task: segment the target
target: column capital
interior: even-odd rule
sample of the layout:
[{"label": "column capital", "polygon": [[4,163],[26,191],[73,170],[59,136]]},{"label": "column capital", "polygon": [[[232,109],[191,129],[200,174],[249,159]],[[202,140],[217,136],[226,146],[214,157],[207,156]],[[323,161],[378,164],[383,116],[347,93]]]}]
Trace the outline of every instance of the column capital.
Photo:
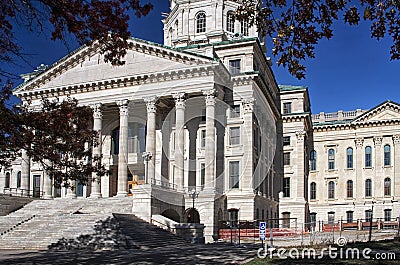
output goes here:
[{"label": "column capital", "polygon": [[129,111],[129,100],[125,99],[126,100],[120,100],[116,101],[117,106],[118,105],[120,112],[120,116],[127,116]]},{"label": "column capital", "polygon": [[215,105],[216,89],[212,88],[214,89],[207,89],[202,91],[204,96],[205,96],[205,99],[206,105]]},{"label": "column capital", "polygon": [[306,134],[306,132],[304,131],[296,131],[296,137],[298,142],[304,141]]},{"label": "column capital", "polygon": [[250,98],[248,98],[242,99],[243,111],[245,113],[249,113],[253,112],[255,99],[252,97]]},{"label": "column capital", "polygon": [[384,137],[378,136],[377,136],[373,138],[374,144],[376,146],[381,146],[383,138]]},{"label": "column capital", "polygon": [[393,135],[393,143],[396,145],[400,145],[400,134],[396,134],[398,135]]},{"label": "column capital", "polygon": [[147,109],[147,113],[155,113],[157,109],[156,103],[157,103],[159,97],[157,96],[148,96],[150,97],[145,97],[144,100],[146,104]]},{"label": "column capital", "polygon": [[186,93],[182,92],[178,92],[180,93],[175,93],[174,92],[173,97],[175,101],[175,108],[178,109],[185,109],[186,105]]},{"label": "column capital", "polygon": [[363,146],[364,140],[365,139],[361,137],[357,137],[356,139],[355,137],[355,143],[357,148],[362,148]]},{"label": "column capital", "polygon": [[91,109],[92,107],[93,113],[93,117],[96,119],[102,119],[102,113],[103,107],[102,103],[98,103],[90,105]]}]

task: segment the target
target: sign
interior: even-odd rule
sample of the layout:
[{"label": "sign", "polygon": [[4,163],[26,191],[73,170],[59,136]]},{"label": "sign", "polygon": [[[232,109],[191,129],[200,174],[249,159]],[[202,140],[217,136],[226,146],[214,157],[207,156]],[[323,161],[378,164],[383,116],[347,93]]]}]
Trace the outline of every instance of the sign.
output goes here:
[{"label": "sign", "polygon": [[266,222],[260,222],[259,225],[259,236],[260,240],[266,240]]}]

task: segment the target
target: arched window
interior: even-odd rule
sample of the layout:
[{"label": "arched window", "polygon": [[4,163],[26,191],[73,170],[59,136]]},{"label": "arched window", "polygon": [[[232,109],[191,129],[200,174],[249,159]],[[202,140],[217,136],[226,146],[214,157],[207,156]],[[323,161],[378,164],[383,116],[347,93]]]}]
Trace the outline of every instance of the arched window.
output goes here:
[{"label": "arched window", "polygon": [[199,12],[196,16],[196,33],[202,33],[206,31],[206,14],[203,12]]},{"label": "arched window", "polygon": [[119,127],[118,127],[113,130],[111,136],[112,138],[112,142],[111,151],[113,155],[118,155],[119,153]]},{"label": "arched window", "polygon": [[8,171],[5,176],[5,181],[4,188],[10,188],[10,174]]},{"label": "arched window", "polygon": [[316,169],[316,162],[317,154],[315,150],[314,150],[310,152],[310,170],[315,171]]},{"label": "arched window", "polygon": [[21,172],[20,170],[17,174],[17,188],[20,188],[21,186]]},{"label": "arched window", "polygon": [[347,198],[353,198],[353,182],[352,180],[348,180],[347,183]]},{"label": "arched window", "polygon": [[368,145],[365,149],[365,167],[371,167],[372,165],[372,148],[369,146]]},{"label": "arched window", "polygon": [[335,183],[332,181],[331,180],[328,184],[328,199],[334,199],[335,197]]},{"label": "arched window", "polygon": [[391,150],[390,145],[385,145],[384,148],[384,166],[390,166],[391,164]]},{"label": "arched window", "polygon": [[372,183],[371,179],[367,179],[365,182],[365,197],[371,197],[372,195]]},{"label": "arched window", "polygon": [[331,170],[335,169],[335,153],[334,149],[329,149],[328,152],[328,169]]},{"label": "arched window", "polygon": [[391,196],[391,179],[389,178],[385,178],[384,181],[384,196]]},{"label": "arched window", "polygon": [[315,200],[316,198],[316,183],[314,182],[313,181],[310,185],[310,200]]},{"label": "arched window", "polygon": [[347,147],[347,168],[349,169],[353,168],[353,148],[349,147],[348,149]]},{"label": "arched window", "polygon": [[235,32],[235,16],[233,12],[228,12],[227,15],[227,31],[233,33]]},{"label": "arched window", "polygon": [[244,36],[248,36],[249,34],[249,24],[247,20],[242,20],[241,23],[241,32],[243,35]]}]

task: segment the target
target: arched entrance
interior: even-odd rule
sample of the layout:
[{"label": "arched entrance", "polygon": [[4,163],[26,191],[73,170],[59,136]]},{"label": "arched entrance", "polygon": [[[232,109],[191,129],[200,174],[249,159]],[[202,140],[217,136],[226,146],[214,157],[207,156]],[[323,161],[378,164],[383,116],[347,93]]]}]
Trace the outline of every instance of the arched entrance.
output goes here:
[{"label": "arched entrance", "polygon": [[190,208],[185,211],[185,218],[187,223],[200,223],[200,216],[198,211],[194,208]]},{"label": "arched entrance", "polygon": [[168,209],[164,211],[161,215],[170,219],[174,221],[179,223],[180,222],[180,218],[179,214],[174,210],[172,209]]}]

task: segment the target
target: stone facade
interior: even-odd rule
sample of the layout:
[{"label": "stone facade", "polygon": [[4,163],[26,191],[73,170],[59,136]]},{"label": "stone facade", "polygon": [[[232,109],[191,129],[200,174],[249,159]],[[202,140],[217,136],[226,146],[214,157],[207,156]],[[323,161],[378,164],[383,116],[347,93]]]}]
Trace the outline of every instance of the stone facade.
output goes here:
[{"label": "stone facade", "polygon": [[280,200],[280,217],[296,218],[299,223],[308,223],[307,228],[315,222],[324,221],[351,223],[364,222],[369,219],[371,209],[373,210],[374,223],[377,218],[384,222],[394,222],[400,214],[399,201],[400,197],[399,188],[399,142],[400,106],[396,103],[387,101],[369,110],[359,110],[343,112],[311,114],[308,92],[305,87],[281,86],[284,155],[286,159],[284,170],[283,190]]},{"label": "stone facade", "polygon": [[[199,194],[194,203],[200,222],[205,224],[205,241],[216,239],[219,221],[228,219],[229,209],[239,209],[239,219],[249,220],[278,216],[278,195],[281,178],[280,160],[274,154],[279,151],[280,136],[276,132],[280,125],[280,94],[268,60],[264,55],[265,47],[254,26],[233,20],[231,14],[238,4],[233,1],[199,1],[171,1],[171,10],[164,22],[165,41],[163,45],[131,38],[131,46],[125,58],[127,64],[117,67],[104,63],[99,46],[82,47],[26,81],[15,90],[15,94],[24,101],[31,100],[34,106],[40,104],[40,98],[58,98],[75,97],[81,104],[93,107],[93,129],[99,132],[101,145],[93,150],[94,155],[103,155],[103,161],[110,173],[100,179],[93,174],[91,183],[87,187],[74,182],[75,190],[54,190],[51,181],[37,164],[24,157],[16,161],[12,168],[2,170],[0,177],[1,188],[11,188],[35,191],[35,195],[50,199],[55,198],[132,196],[133,212],[149,222],[153,215],[162,215],[178,222],[189,222],[188,218],[193,202],[189,194],[193,189]],[[17,183],[17,174],[23,181]]]}]

